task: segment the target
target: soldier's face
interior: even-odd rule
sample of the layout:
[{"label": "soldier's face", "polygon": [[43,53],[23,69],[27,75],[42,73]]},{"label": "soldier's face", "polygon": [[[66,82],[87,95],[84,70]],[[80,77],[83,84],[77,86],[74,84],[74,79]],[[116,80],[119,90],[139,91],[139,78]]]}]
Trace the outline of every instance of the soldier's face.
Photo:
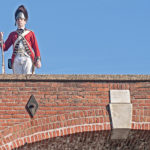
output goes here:
[{"label": "soldier's face", "polygon": [[26,23],[25,19],[20,18],[19,17],[16,21],[18,28],[24,28]]}]

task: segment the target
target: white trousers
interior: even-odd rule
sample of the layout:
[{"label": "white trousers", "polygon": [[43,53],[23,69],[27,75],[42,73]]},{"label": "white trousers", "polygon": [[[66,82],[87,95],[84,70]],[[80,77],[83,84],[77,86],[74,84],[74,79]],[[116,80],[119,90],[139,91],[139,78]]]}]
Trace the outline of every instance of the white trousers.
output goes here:
[{"label": "white trousers", "polygon": [[27,56],[23,56],[17,55],[14,60],[13,67],[13,74],[32,74],[32,70],[33,66],[31,58]]}]

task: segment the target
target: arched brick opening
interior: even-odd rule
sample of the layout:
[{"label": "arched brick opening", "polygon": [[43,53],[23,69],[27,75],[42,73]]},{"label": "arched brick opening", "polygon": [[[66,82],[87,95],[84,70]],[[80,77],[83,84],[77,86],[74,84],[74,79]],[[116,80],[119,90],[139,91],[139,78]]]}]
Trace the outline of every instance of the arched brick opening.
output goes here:
[{"label": "arched brick opening", "polygon": [[146,130],[130,130],[130,131],[127,138],[125,139],[112,139],[112,134],[111,130],[105,130],[103,131],[98,131],[84,132],[66,135],[47,139],[31,143],[27,144],[24,145],[18,148],[18,150],[59,150],[63,149],[72,150],[117,150],[115,149],[124,150],[149,150],[150,144],[150,131]]},{"label": "arched brick opening", "polygon": [[1,134],[5,136],[4,137],[1,142],[2,146],[1,148],[11,149],[19,147],[25,144],[26,143],[32,143],[43,140],[60,136],[63,136],[82,132],[91,131],[109,130],[111,129],[110,125],[109,116],[107,112],[102,109],[94,109],[96,110],[78,111],[77,111],[60,115],[51,116],[46,118],[36,119],[20,124],[16,125],[1,132]]}]

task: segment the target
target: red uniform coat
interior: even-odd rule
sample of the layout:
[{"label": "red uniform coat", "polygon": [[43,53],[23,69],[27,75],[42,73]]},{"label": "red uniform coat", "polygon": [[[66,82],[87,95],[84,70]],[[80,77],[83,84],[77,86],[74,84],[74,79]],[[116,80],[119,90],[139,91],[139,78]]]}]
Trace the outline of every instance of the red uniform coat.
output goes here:
[{"label": "red uniform coat", "polygon": [[[29,48],[31,52],[31,55],[30,56],[33,61],[37,58],[40,57],[40,53],[37,42],[35,35],[33,31],[30,31],[25,37],[25,38],[33,49],[32,51],[30,47]],[[13,45],[13,51],[14,52],[14,44],[18,37],[18,33],[15,31],[10,33],[8,38],[4,44],[3,45],[4,51],[6,51],[11,47],[9,46]],[[12,64],[13,64],[15,56],[14,53],[13,53],[12,56]],[[34,53],[33,51],[34,49]]]}]

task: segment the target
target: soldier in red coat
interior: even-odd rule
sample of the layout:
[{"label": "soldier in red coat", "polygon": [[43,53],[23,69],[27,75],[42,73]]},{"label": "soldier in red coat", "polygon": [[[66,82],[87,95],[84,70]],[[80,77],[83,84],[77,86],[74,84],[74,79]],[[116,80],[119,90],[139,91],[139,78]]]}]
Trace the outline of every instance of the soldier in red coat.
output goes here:
[{"label": "soldier in red coat", "polygon": [[[34,32],[25,28],[26,23],[28,19],[28,13],[26,9],[22,4],[21,6],[19,6],[15,13],[15,23],[17,26],[17,30],[10,33],[6,42],[3,42],[3,47],[4,51],[6,51],[11,47],[9,46],[13,45],[13,52],[11,62],[14,75],[15,74],[30,74],[34,73],[34,67],[40,68],[41,66],[41,60],[40,53],[36,38]],[[1,40],[3,36],[3,32],[0,32],[0,40]]]}]

